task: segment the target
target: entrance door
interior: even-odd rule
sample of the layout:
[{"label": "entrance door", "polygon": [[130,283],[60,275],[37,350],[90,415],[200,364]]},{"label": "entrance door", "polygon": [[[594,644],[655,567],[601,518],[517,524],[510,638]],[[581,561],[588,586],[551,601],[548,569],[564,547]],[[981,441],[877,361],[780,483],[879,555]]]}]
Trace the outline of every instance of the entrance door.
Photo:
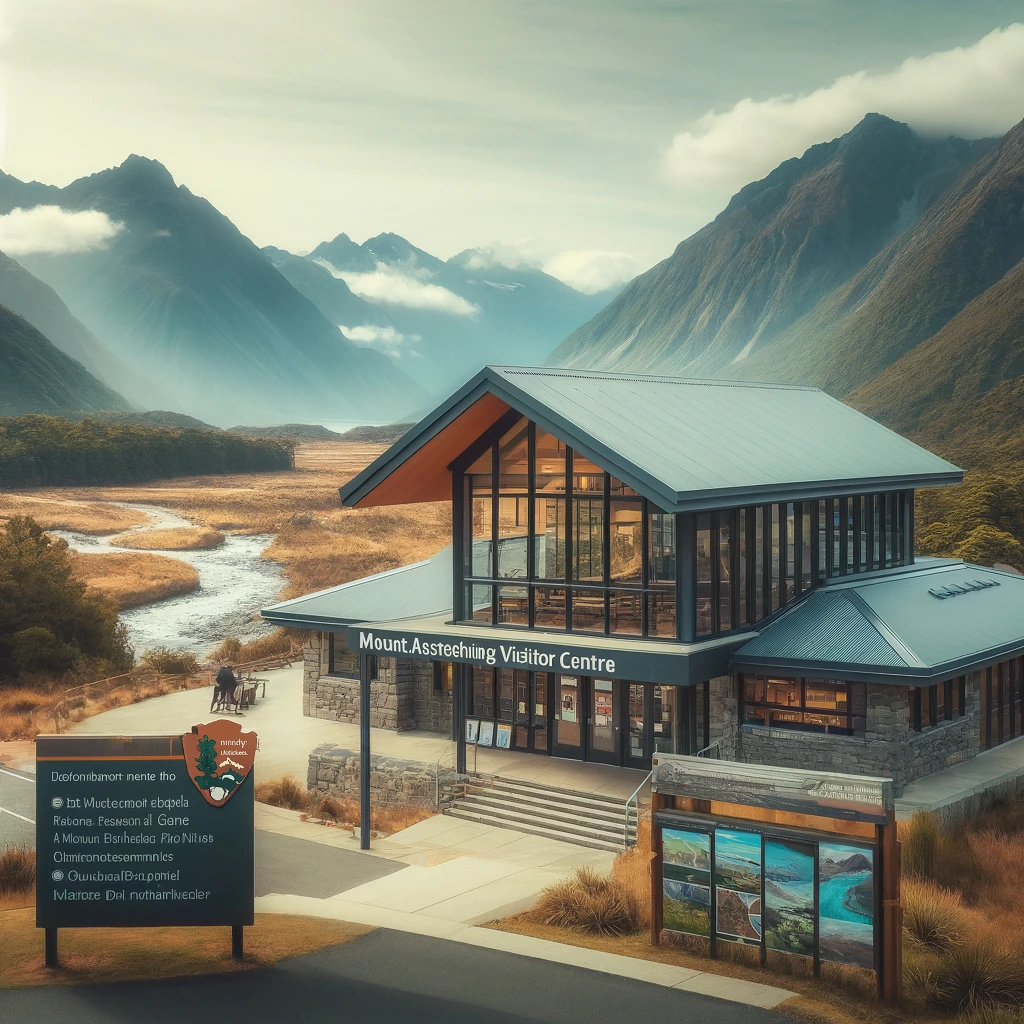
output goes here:
[{"label": "entrance door", "polygon": [[652,760],[653,730],[652,703],[653,687],[634,684],[624,685],[627,706],[628,738],[625,754],[625,765],[635,768],[650,768]]},{"label": "entrance door", "polygon": [[516,670],[514,686],[514,714],[513,747],[518,750],[543,753],[549,750],[548,733],[548,675],[544,673],[531,673],[527,671]]},{"label": "entrance door", "polygon": [[615,697],[615,683],[609,679],[594,678],[590,680],[590,709],[588,719],[588,760],[617,765],[621,765],[621,718]]},{"label": "entrance door", "polygon": [[553,719],[554,729],[552,751],[554,755],[583,760],[585,753],[583,727],[585,723],[585,706],[583,680],[578,676],[556,675],[555,680],[554,695],[555,703]]}]

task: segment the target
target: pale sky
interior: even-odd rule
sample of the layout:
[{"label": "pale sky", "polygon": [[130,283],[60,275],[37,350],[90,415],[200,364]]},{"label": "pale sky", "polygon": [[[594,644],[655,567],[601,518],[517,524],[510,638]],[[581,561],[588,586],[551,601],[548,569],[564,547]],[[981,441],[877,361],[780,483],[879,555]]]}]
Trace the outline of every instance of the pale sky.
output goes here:
[{"label": "pale sky", "polygon": [[487,246],[557,268],[565,280],[585,272],[593,259],[631,271],[649,266],[720,211],[735,188],[812,144],[841,134],[872,108],[930,131],[979,135],[1004,131],[1024,116],[1024,35],[1017,0],[425,0],[0,0],[2,80],[7,98],[2,168],[20,178],[59,184],[115,164],[133,151],[163,161],[178,182],[207,198],[258,244],[305,251],[343,231],[357,240],[391,230],[443,258],[470,246]]}]

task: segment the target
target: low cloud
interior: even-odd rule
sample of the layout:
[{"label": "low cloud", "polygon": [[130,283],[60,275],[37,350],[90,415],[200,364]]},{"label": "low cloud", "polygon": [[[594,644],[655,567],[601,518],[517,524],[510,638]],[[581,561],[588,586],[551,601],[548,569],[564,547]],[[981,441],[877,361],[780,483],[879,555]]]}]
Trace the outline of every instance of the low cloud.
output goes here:
[{"label": "low cloud", "polygon": [[544,262],[542,270],[573,288],[586,294],[593,294],[629,281],[639,273],[641,268],[637,261],[627,253],[595,249],[565,251]]},{"label": "low cloud", "polygon": [[539,269],[544,261],[544,256],[538,243],[531,239],[498,241],[475,249],[463,265],[469,270],[485,270],[491,267],[499,266],[511,269]]},{"label": "low cloud", "polygon": [[355,294],[369,301],[390,305],[443,312],[459,316],[472,316],[479,312],[479,307],[446,288],[424,280],[422,274],[417,275],[379,262],[373,272],[360,272],[340,271],[324,260],[317,260],[336,277],[344,281]]},{"label": "low cloud", "polygon": [[111,220],[105,213],[96,210],[80,211],[66,211],[57,206],[37,206],[29,209],[17,208],[5,215],[0,215],[0,250],[11,256],[37,254],[80,253],[103,247],[112,238],[123,229],[123,224]]},{"label": "low cloud", "polygon": [[830,85],[804,95],[782,95],[763,100],[743,99],[725,113],[708,112],[689,129],[676,135],[663,159],[667,176],[682,185],[697,189],[733,189],[765,175],[783,160],[802,154],[809,146],[847,132],[868,112],[880,112],[926,134],[953,134],[974,138],[1004,133],[1021,118],[1024,89],[1024,24],[1017,23],[993,31],[974,44],[906,60],[892,71],[877,73],[862,71],[839,78]]}]

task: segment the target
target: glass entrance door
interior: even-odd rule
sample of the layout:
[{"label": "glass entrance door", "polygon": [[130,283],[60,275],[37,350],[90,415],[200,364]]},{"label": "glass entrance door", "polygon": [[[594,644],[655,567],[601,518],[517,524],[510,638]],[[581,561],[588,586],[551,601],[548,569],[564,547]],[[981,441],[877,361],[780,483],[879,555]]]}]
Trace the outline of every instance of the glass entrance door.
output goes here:
[{"label": "glass entrance door", "polygon": [[582,680],[575,676],[557,675],[554,692],[556,703],[554,710],[554,732],[552,753],[558,756],[583,759],[585,754],[582,729],[585,721]]},{"label": "glass entrance door", "polygon": [[650,707],[653,688],[637,684],[627,684],[626,695],[628,722],[628,743],[625,762],[629,767],[640,768],[650,768],[652,759],[653,721]]},{"label": "glass entrance door", "polygon": [[549,750],[548,733],[548,674],[515,670],[515,693],[513,747],[518,750],[543,753]]},{"label": "glass entrance door", "polygon": [[588,760],[618,765],[622,763],[620,750],[621,734],[620,716],[615,697],[615,685],[612,680],[595,678],[590,680],[590,711],[588,721],[588,737],[589,743]]}]

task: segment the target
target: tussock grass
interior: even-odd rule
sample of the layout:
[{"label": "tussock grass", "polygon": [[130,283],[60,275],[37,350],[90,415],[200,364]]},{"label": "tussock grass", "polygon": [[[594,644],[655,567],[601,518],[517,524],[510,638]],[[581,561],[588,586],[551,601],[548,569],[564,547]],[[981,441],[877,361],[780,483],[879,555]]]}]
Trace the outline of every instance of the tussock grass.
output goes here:
[{"label": "tussock grass", "polygon": [[589,867],[579,867],[572,876],[544,889],[529,916],[539,924],[611,936],[630,935],[640,930],[643,921],[642,905],[630,886],[614,875],[603,875]]},{"label": "tussock grass", "polygon": [[917,810],[908,822],[898,824],[898,835],[902,846],[901,857],[902,871],[904,875],[913,878],[930,879],[934,877],[936,859],[940,835],[940,820],[937,814]]},{"label": "tussock grass", "polygon": [[298,641],[303,631],[279,628],[266,636],[244,643],[235,637],[228,637],[208,655],[209,659],[218,664],[243,664],[289,653]]},{"label": "tussock grass", "polygon": [[86,496],[78,500],[54,496],[49,489],[43,492],[21,493],[0,493],[0,522],[16,516],[30,516],[45,530],[65,530],[94,535],[108,535],[120,533],[130,528],[145,525],[150,522],[150,517],[143,512],[93,500]]},{"label": "tussock grass", "polygon": [[22,844],[9,844],[0,853],[0,894],[5,896],[26,894],[35,886],[35,851]]},{"label": "tussock grass", "polygon": [[904,915],[904,929],[925,945],[935,950],[946,950],[959,941],[970,931],[971,923],[959,892],[944,889],[934,883],[912,879],[903,879],[901,886],[901,899]]},{"label": "tussock grass", "polygon": [[113,543],[120,547],[149,551],[170,550],[204,550],[216,547],[224,543],[225,535],[220,531],[205,527],[173,528],[137,532],[114,538]]},{"label": "tussock grass", "polygon": [[89,589],[110,597],[120,609],[130,608],[197,590],[200,584],[198,570],[179,559],[148,553],[121,552],[99,553],[72,552],[73,570],[75,575],[86,583]]}]

